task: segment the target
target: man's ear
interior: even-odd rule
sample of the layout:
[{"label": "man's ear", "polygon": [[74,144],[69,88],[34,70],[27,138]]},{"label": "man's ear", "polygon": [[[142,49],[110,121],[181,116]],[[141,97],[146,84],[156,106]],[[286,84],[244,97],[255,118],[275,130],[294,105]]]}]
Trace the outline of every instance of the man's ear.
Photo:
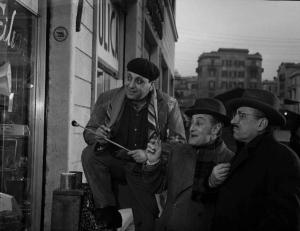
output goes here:
[{"label": "man's ear", "polygon": [[214,135],[218,135],[220,131],[222,128],[222,124],[220,123],[218,123],[214,125],[212,131],[212,132]]},{"label": "man's ear", "polygon": [[260,118],[260,123],[258,125],[258,130],[261,131],[265,130],[267,128],[268,124],[269,123],[267,118],[263,117],[265,118]]},{"label": "man's ear", "polygon": [[150,82],[150,86],[149,91],[152,91],[154,88],[154,82]]}]

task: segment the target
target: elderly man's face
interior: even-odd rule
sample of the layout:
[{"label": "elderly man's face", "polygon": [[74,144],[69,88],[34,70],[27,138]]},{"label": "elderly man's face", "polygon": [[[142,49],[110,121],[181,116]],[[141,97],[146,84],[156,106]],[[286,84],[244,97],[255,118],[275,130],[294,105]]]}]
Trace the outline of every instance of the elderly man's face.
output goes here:
[{"label": "elderly man's face", "polygon": [[130,99],[137,100],[142,99],[148,94],[151,89],[152,85],[147,78],[145,78],[137,74],[128,71],[127,74],[126,81],[125,79],[125,84],[126,96]]},{"label": "elderly man's face", "polygon": [[259,135],[260,129],[260,125],[262,118],[258,111],[253,108],[249,107],[239,107],[233,117],[231,121],[231,123],[233,127],[233,135],[235,139],[239,141],[248,143],[258,135]]},{"label": "elderly man's face", "polygon": [[189,131],[189,139],[188,143],[194,146],[202,146],[208,144],[212,139],[213,129],[215,128],[215,124],[214,126],[211,121],[213,120],[212,116],[207,114],[196,114],[192,116],[191,125]]}]

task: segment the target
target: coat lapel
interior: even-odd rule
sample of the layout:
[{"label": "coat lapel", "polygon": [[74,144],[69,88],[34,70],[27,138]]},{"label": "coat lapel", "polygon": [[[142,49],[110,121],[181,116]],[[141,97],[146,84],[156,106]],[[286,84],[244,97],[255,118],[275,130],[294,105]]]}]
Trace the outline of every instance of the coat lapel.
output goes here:
[{"label": "coat lapel", "polygon": [[[231,164],[230,176],[241,164],[242,164],[251,156],[252,158],[255,153],[253,153],[253,152],[259,144],[260,143],[263,141],[261,140],[268,136],[268,132],[267,134],[263,134],[258,136],[243,148],[240,153],[235,156]],[[250,150],[250,154],[249,152]]]},{"label": "coat lapel", "polygon": [[231,164],[230,175],[245,161],[248,159],[249,155],[248,151],[249,150],[245,149],[238,154],[236,156],[233,160]]},{"label": "coat lapel", "polygon": [[125,96],[125,89],[123,88],[121,88],[111,100],[109,107],[111,107],[110,110],[111,110],[110,115],[110,120],[107,126],[110,127],[116,122],[122,108],[124,104]]},{"label": "coat lapel", "polygon": [[[194,176],[196,161],[197,154],[195,150],[191,147],[187,149],[182,149],[178,151],[181,153],[178,153],[179,160],[176,161],[175,169],[174,170],[178,173],[174,175],[176,179],[177,179],[175,184],[175,198],[178,195],[187,188],[191,186],[193,184]],[[184,158],[181,157],[184,156]]]}]

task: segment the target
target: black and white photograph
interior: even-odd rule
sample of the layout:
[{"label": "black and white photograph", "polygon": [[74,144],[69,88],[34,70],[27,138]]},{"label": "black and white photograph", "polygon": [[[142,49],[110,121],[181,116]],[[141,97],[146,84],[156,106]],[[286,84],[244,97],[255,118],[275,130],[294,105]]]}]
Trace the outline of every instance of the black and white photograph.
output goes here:
[{"label": "black and white photograph", "polygon": [[0,0],[0,231],[270,231],[300,231],[300,1],[296,0]]}]

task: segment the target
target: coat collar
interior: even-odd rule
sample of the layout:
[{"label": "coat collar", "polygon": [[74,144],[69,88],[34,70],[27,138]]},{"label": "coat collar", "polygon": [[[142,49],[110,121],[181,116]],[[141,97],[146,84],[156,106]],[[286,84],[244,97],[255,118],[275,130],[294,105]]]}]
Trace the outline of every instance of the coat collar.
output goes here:
[{"label": "coat collar", "polygon": [[272,139],[272,134],[269,132],[259,135],[247,144],[243,146],[240,150],[235,156],[232,161],[231,165],[230,174],[231,174],[244,162],[250,157],[252,156],[253,150],[257,148],[263,140],[268,139]]}]

